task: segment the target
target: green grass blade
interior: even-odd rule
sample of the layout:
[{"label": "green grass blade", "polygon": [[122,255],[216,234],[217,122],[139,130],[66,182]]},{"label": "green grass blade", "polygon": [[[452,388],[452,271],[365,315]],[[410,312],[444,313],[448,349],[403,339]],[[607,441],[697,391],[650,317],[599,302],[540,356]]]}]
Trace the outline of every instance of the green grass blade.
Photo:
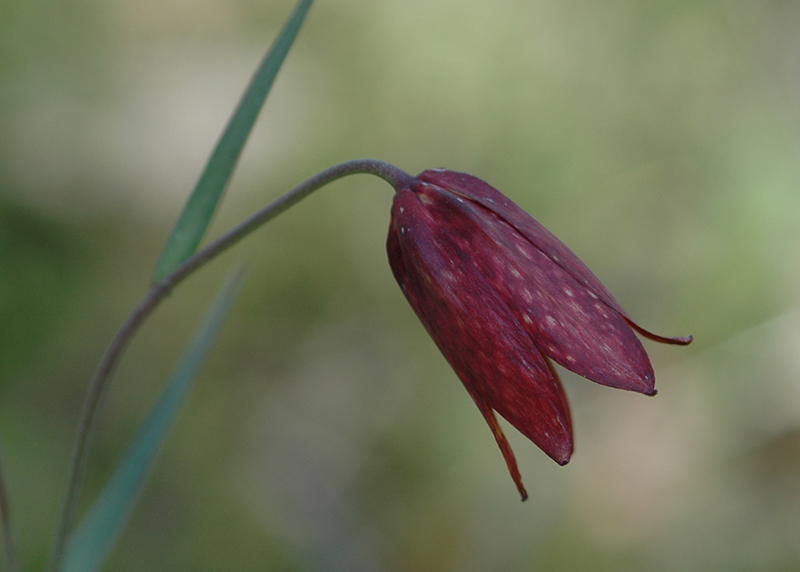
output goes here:
[{"label": "green grass blade", "polygon": [[299,0],[297,6],[257,70],[211,156],[165,247],[154,275],[154,282],[158,282],[194,253],[201,241],[211,221],[235,166],[260,110],[312,4],[313,0]]},{"label": "green grass blade", "polygon": [[192,386],[200,367],[222,327],[234,300],[243,272],[237,272],[222,288],[187,351],[157,403],[153,408],[111,479],[67,544],[60,572],[96,572],[102,567],[119,535],[124,527],[141,492],[161,446],[185,398]]}]

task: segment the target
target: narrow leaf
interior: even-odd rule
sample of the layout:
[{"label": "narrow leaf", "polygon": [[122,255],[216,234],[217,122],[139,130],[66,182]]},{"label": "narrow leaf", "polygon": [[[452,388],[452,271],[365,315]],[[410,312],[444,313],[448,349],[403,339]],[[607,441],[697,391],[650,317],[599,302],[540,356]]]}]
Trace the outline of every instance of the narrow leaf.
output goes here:
[{"label": "narrow leaf", "polygon": [[153,408],[111,479],[74,534],[68,542],[60,572],[96,572],[102,567],[119,535],[124,527],[141,492],[161,446],[184,400],[192,386],[200,367],[222,327],[231,307],[243,274],[240,270],[227,281],[218,295],[187,351],[157,403]]},{"label": "narrow leaf", "polygon": [[299,0],[297,6],[257,70],[218,142],[164,249],[154,275],[154,282],[160,281],[195,252],[211,221],[260,110],[314,0]]}]

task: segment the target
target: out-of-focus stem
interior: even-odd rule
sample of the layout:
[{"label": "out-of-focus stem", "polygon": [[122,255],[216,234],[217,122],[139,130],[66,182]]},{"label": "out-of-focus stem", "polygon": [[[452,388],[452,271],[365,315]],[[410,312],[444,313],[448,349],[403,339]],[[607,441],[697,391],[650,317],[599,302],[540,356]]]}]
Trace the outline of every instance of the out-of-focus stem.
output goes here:
[{"label": "out-of-focus stem", "polygon": [[19,568],[11,524],[9,498],[5,477],[5,473],[2,461],[2,455],[0,455],[0,525],[2,529],[3,543],[6,557],[7,569],[11,572],[18,572]]}]

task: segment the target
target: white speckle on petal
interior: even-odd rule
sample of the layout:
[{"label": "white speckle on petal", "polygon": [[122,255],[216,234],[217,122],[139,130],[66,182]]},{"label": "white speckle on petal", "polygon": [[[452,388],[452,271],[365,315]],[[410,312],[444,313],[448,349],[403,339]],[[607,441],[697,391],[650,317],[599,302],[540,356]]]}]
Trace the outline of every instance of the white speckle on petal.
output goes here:
[{"label": "white speckle on petal", "polygon": [[523,255],[526,259],[530,260],[532,259],[530,254],[526,248],[521,245],[518,244],[517,247],[518,252]]},{"label": "white speckle on petal", "polygon": [[607,318],[609,317],[608,313],[605,308],[604,305],[599,302],[598,302],[594,304],[597,310],[603,317]]},{"label": "white speckle on petal", "polygon": [[400,206],[399,211],[401,214],[404,212],[404,208],[402,207],[401,208]]}]

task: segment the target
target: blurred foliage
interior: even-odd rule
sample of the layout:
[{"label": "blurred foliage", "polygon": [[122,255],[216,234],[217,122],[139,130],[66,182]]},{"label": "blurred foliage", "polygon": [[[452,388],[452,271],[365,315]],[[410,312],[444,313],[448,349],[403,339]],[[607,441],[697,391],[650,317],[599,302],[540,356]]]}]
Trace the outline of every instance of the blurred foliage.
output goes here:
[{"label": "blurred foliage", "polygon": [[[217,234],[304,178],[338,161],[365,156],[386,159],[412,172],[440,166],[478,174],[517,201],[576,251],[642,325],[666,335],[695,334],[695,344],[685,349],[650,346],[660,393],[654,400],[609,390],[563,374],[574,411],[576,453],[571,464],[561,469],[509,428],[531,499],[520,504],[488,427],[413,315],[390,274],[383,250],[392,190],[376,178],[356,177],[336,183],[286,213],[177,289],[133,343],[111,392],[91,463],[87,500],[100,490],[145,416],[226,272],[240,259],[250,267],[241,298],[165,449],[139,507],[112,557],[108,570],[459,570],[794,570],[800,565],[800,361],[800,230],[800,114],[800,7],[794,2],[474,0],[383,2],[318,0],[280,75],[210,234]],[[196,0],[43,2],[6,0],[0,6],[0,428],[22,555],[28,570],[42,565],[83,393],[107,342],[145,290],[166,237],[247,80],[292,7],[292,2]]]}]

